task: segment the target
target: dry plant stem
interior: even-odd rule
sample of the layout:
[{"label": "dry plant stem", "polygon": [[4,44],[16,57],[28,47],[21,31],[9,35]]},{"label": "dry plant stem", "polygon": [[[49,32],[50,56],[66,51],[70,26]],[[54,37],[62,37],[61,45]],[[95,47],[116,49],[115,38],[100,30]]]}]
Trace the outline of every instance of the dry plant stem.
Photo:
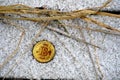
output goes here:
[{"label": "dry plant stem", "polygon": [[84,28],[82,29],[94,31],[97,32],[99,32],[112,35],[116,35],[120,36],[120,34],[115,32],[108,31],[106,30],[94,29],[87,27],[88,28]]},{"label": "dry plant stem", "polygon": [[[15,64],[12,65],[12,66],[6,74],[4,75],[3,80],[5,79],[7,75],[9,75],[12,70],[16,68],[14,67],[18,67],[17,66],[21,61],[24,57],[24,56],[29,50],[29,48],[27,48],[27,50],[23,53],[21,53],[20,58],[20,60],[17,60]],[[29,46],[31,49],[33,45],[33,43],[32,45],[33,41]]]},{"label": "dry plant stem", "polygon": [[[57,10],[46,10],[48,9],[42,10],[36,9],[28,6],[19,4],[6,6],[0,6],[0,13],[5,13],[9,14],[7,13],[20,14],[40,14],[38,15],[42,14],[46,14],[46,13],[54,17],[59,15],[60,16],[64,16],[62,15],[66,16],[64,15],[68,16],[67,15],[72,17],[72,15],[79,17],[86,16],[87,15],[96,14],[96,11],[97,13],[97,15],[111,16],[120,18],[120,15],[110,14],[111,13],[107,14],[105,13],[107,12],[100,12],[99,10],[103,8],[104,7],[109,4],[110,1],[111,3],[111,0],[108,0],[101,8],[100,6],[98,11],[91,10],[89,9],[80,10],[69,12],[61,12]],[[81,14],[79,13],[84,13],[84,16],[83,14],[79,15]],[[73,15],[76,14],[78,15]]]},{"label": "dry plant stem", "polygon": [[103,16],[107,16],[111,17],[120,18],[120,15],[113,14],[105,12],[99,12],[96,14]]},{"label": "dry plant stem", "polygon": [[4,61],[0,66],[0,69],[1,71],[4,66],[5,65],[15,56],[19,49],[19,47],[21,43],[25,32],[23,28],[14,24],[15,23],[12,23],[8,22],[10,23],[6,22],[7,23],[13,26],[17,26],[15,27],[17,28],[21,31],[23,32],[21,33],[20,38],[18,44],[16,48]]},{"label": "dry plant stem", "polygon": [[[70,17],[71,15],[71,18],[68,19],[71,19],[72,17],[72,15],[73,15],[79,18],[80,17],[87,16],[87,15],[100,15],[113,17],[120,18],[120,15],[113,14],[105,12],[99,12],[101,11],[97,12],[97,14],[96,13],[96,11],[94,10],[87,9],[74,11],[70,12],[62,12],[55,10],[45,10],[47,9],[43,10],[41,10],[30,8],[32,9],[24,10],[20,9],[22,10],[17,9],[19,10],[13,10],[9,11],[8,9],[8,12],[5,8],[5,10],[1,10],[0,8],[0,13],[4,13],[3,14],[7,13],[8,15],[8,13],[12,14],[10,13],[15,14],[33,14],[46,15],[44,14],[53,15],[50,17],[56,17],[56,16],[60,17],[65,16],[69,16]],[[66,19],[64,18],[63,18],[61,19]],[[79,14],[82,13],[84,14]],[[56,20],[58,20],[57,18]],[[76,14],[78,15],[75,15]]]},{"label": "dry plant stem", "polygon": [[15,62],[15,64],[13,64],[11,68],[10,68],[8,72],[7,71],[2,80],[4,80],[7,76],[8,74],[9,76],[10,72],[12,72],[17,66],[17,64],[18,66],[21,61],[25,56],[24,56],[28,51],[29,53],[29,49],[30,48],[32,48],[33,44],[31,44],[34,42],[30,42],[32,43],[30,44],[29,43],[29,48],[26,49],[27,50],[23,53],[21,53],[20,57],[19,55],[20,59]]},{"label": "dry plant stem", "polygon": [[[65,31],[65,32],[69,33],[66,28],[65,25],[64,25],[58,20],[54,20],[60,25],[62,26],[60,27],[63,27]],[[49,14],[48,16],[52,16],[52,15]],[[55,16],[53,16],[53,17],[54,17]]]},{"label": "dry plant stem", "polygon": [[50,22],[48,21],[46,22],[41,25],[42,27],[38,33],[36,34],[34,39],[32,39],[33,45],[35,42],[35,41],[40,35],[48,25]]},{"label": "dry plant stem", "polygon": [[[99,32],[112,35],[116,35],[120,36],[120,33],[119,32],[111,31],[104,30],[100,29],[95,29],[88,27],[82,27],[83,28],[81,29],[94,31],[97,32]],[[69,27],[73,27],[74,25],[74,28],[78,29],[82,28],[80,27],[82,26],[77,25],[67,24],[62,23],[62,25]]]},{"label": "dry plant stem", "polygon": [[[73,59],[74,60],[74,63],[73,64],[75,65],[74,63],[76,62],[79,63],[79,61],[74,57],[74,55],[70,52],[70,50],[65,46],[64,42],[61,41],[55,32],[52,32],[62,45],[70,53],[70,56],[72,56]],[[84,72],[85,76],[87,77],[85,72]],[[81,79],[83,80],[82,77],[80,75]],[[83,69],[85,68],[82,66]],[[84,64],[83,65],[84,65]],[[84,70],[85,71],[85,70]]]},{"label": "dry plant stem", "polygon": [[[97,55],[96,48],[95,46],[94,48],[94,52],[95,58],[95,62],[97,66],[96,69],[97,72],[98,70],[100,74],[99,77],[100,75],[100,80],[103,78],[103,74],[100,68],[99,59]],[[91,38],[90,43],[93,39],[89,32],[88,33]],[[89,26],[88,21],[87,24],[86,28],[90,28],[87,26]],[[83,29],[83,28],[82,27],[82,29]],[[105,35],[106,35],[106,34],[105,33]],[[93,43],[94,43],[94,42],[93,41]]]},{"label": "dry plant stem", "polygon": [[114,31],[120,32],[120,30],[113,28],[112,27],[101,22],[95,20],[91,18],[85,17],[86,18],[81,18],[84,20],[88,22],[91,22],[96,24],[106,29]]},{"label": "dry plant stem", "polygon": [[20,4],[16,4],[14,5],[2,6],[0,6],[0,11],[7,11],[5,10],[9,11],[20,10],[27,10],[31,9],[31,7],[24,5]]},{"label": "dry plant stem", "polygon": [[67,33],[56,29],[51,27],[45,27],[48,29],[56,32],[65,36],[69,38],[73,38],[72,39],[77,41],[78,42],[83,42],[84,43],[95,47],[101,49],[100,47],[93,44],[87,42],[81,39],[77,38],[73,35],[67,34]]},{"label": "dry plant stem", "polygon": [[8,7],[17,8],[21,7],[30,9],[31,7],[21,4],[17,4],[13,5],[9,5]]},{"label": "dry plant stem", "polygon": [[[8,75],[9,75],[11,71],[12,73],[13,68],[14,70],[15,68],[20,62],[20,60],[18,61],[14,64],[12,66],[9,70],[4,76],[2,80],[4,80],[7,76]],[[20,58],[23,59],[23,57],[25,56],[21,55]]]},{"label": "dry plant stem", "polygon": [[[96,47],[94,47],[95,58],[95,62],[97,66],[96,69],[97,70],[99,71],[100,75],[100,80],[104,78],[102,77],[104,76],[101,70],[99,60],[98,55],[97,57]],[[91,42],[93,39],[91,35],[92,34],[88,32],[88,33],[91,38],[90,42],[93,43]],[[90,28],[87,26],[89,26],[88,22],[86,28]],[[83,28],[82,27],[82,29],[83,29]],[[105,35],[106,35],[106,34],[105,33]]]},{"label": "dry plant stem", "polygon": [[120,18],[120,15],[117,15],[109,13],[103,12],[99,12],[96,14],[96,11],[92,10],[86,10],[88,9],[84,10],[80,10],[69,12],[62,12],[51,10],[39,10],[31,11],[32,12],[30,13],[30,11],[27,11],[25,9],[24,13],[23,11],[12,11],[14,12],[7,11],[3,12],[5,11],[0,11],[0,13],[8,13],[19,14],[46,14],[46,13],[50,15],[54,15],[53,16],[47,17],[33,18],[18,18],[4,17],[0,17],[2,18],[15,19],[19,20],[23,20],[36,21],[36,22],[39,21],[56,20],[65,20],[78,18],[88,16],[86,15],[101,15],[115,17]]},{"label": "dry plant stem", "polygon": [[102,71],[101,70],[99,58],[96,51],[96,48],[94,47],[95,52],[96,62],[97,68],[99,72],[101,75],[101,79],[103,80],[104,75]]},{"label": "dry plant stem", "polygon": [[[96,66],[97,64],[96,71],[97,69],[100,74],[99,77],[100,75],[100,80],[103,80],[104,75],[103,74],[101,70],[100,63],[96,50],[96,47],[94,47],[94,51],[95,59]],[[90,33],[88,33],[90,37],[92,38],[90,39],[93,39],[92,36],[90,36]],[[87,27],[85,28],[90,28],[88,26],[88,22],[87,24]],[[104,38],[102,41],[103,43]],[[106,35],[106,34],[105,33],[105,35]],[[91,42],[91,41],[90,40],[90,42]]]},{"label": "dry plant stem", "polygon": [[55,35],[55,36],[59,41],[62,45],[70,54],[73,58],[74,62],[77,61],[75,57],[74,56],[70,51],[65,45],[59,38],[55,32],[52,33]]},{"label": "dry plant stem", "polygon": [[108,4],[112,2],[112,0],[109,0],[105,2],[96,12],[97,13],[102,9],[108,5]]},{"label": "dry plant stem", "polygon": [[69,33],[66,27],[63,23],[58,20],[57,21],[59,25],[58,26],[60,25],[64,30],[65,32],[69,34]]},{"label": "dry plant stem", "polygon": [[[88,15],[95,15],[93,14],[97,15],[100,15],[114,17],[120,18],[120,15],[110,14],[112,13],[101,12],[99,11],[109,3],[105,3],[103,6],[103,7],[99,8],[99,9],[98,12],[97,10],[97,14],[96,13],[96,11],[92,10],[81,10],[69,12],[60,12],[56,10],[41,10],[35,9],[25,5],[16,5],[4,6],[0,6],[0,13],[7,14],[5,13],[9,14],[7,13],[18,14],[45,14],[47,13],[52,15],[54,15],[49,17],[35,18],[25,18],[23,17],[19,18],[15,18],[4,16],[0,16],[2,18],[12,19],[19,20],[25,20],[38,22],[40,21],[44,21],[51,20],[49,21],[56,20],[67,20],[72,19],[79,18],[83,17],[81,18],[85,20],[85,21],[92,22],[100,26],[108,29],[114,31],[120,32],[120,30],[116,29],[113,28],[109,26],[104,24],[104,23],[96,21],[96,20],[86,17]],[[97,47],[99,47],[94,45],[93,45],[89,43],[74,37],[73,35],[70,35],[63,32],[58,31],[52,28],[46,27],[49,29],[61,34],[73,39],[74,39],[79,42],[85,42],[83,43],[91,45]],[[19,46],[21,42],[23,35],[24,32],[23,32],[20,37],[20,40],[16,49],[12,54],[14,54],[11,56],[7,56],[11,58],[12,58],[13,55],[15,55],[17,52],[19,48]],[[36,35],[35,39],[33,39],[33,43],[36,38],[37,40],[37,38],[42,32],[45,28],[44,26],[41,31]],[[4,64],[10,60],[8,59],[7,61],[5,60],[2,66],[4,66]],[[2,67],[0,65],[0,71]],[[49,23],[45,24],[48,25],[48,24]],[[108,0],[110,1],[112,0]]]},{"label": "dry plant stem", "polygon": [[[89,48],[88,44],[85,44],[87,48],[88,54],[93,66],[95,72],[96,78],[96,80],[99,80],[97,71],[95,65],[94,61],[92,57],[92,55]],[[84,33],[82,32],[82,28],[79,29],[82,37],[85,42],[86,40],[84,36]]]},{"label": "dry plant stem", "polygon": [[[82,27],[74,25],[68,25],[67,23],[67,25],[63,23],[61,24],[63,25],[72,27],[75,26],[73,27],[77,29],[81,29],[81,28],[86,30],[90,30],[100,32],[107,34],[109,34],[120,35],[120,34],[118,34],[114,32],[114,33],[103,30],[96,29],[88,28],[89,27],[85,28],[87,27]],[[65,33],[65,36],[68,35],[67,33],[60,31],[59,31],[56,29],[50,27],[46,27],[54,31],[58,31],[57,32],[64,35]],[[77,38],[77,41],[81,41],[79,40]],[[74,38],[75,39],[76,41],[76,38]],[[70,38],[71,37],[69,37],[69,38]],[[83,40],[82,39],[82,41],[83,41]],[[86,44],[86,43],[85,42],[85,44]],[[98,47],[98,46],[97,45],[97,47]],[[100,48],[100,47],[99,46],[99,48]],[[68,37],[68,36],[67,36],[67,37]]]},{"label": "dry plant stem", "polygon": [[[104,76],[100,68],[99,60],[97,54],[95,55],[96,57],[96,63],[98,67],[98,71],[99,71],[101,75],[100,79],[103,79],[103,75]],[[96,12],[96,14],[103,8],[107,6],[112,0],[108,0],[108,1],[104,3],[104,5],[99,8]],[[96,48],[94,46],[95,52],[96,54]],[[95,68],[96,69],[95,65],[94,63],[93,65]],[[92,61],[93,63],[93,59],[91,59]],[[97,72],[95,69],[96,74]],[[92,57],[92,56],[93,55],[89,56]],[[99,74],[95,75],[98,76],[98,75]],[[98,79],[98,78],[99,77],[95,78]],[[99,31],[101,30],[96,30]],[[81,30],[81,32],[82,32],[82,31]],[[103,32],[103,31],[102,30],[102,32]],[[89,48],[89,47],[88,46],[88,48]]]},{"label": "dry plant stem", "polygon": [[[88,27],[81,27],[83,28],[82,29],[86,30],[90,31],[89,30],[97,32],[99,32],[107,34],[120,36],[120,33],[119,32],[111,31],[104,30],[100,29],[95,29]],[[82,28],[80,27],[82,26],[77,25],[73,25],[69,24],[66,25],[67,24],[63,24],[65,25],[69,27],[73,27],[74,26],[74,28],[78,29]]]},{"label": "dry plant stem", "polygon": [[[32,48],[32,47],[35,42],[35,41],[44,30],[46,26],[47,26],[49,22],[45,22],[47,23],[44,23],[43,22],[42,27],[32,40],[31,44],[29,44],[29,48],[25,49],[27,50],[23,53],[21,53],[20,57],[22,58],[20,58],[21,60],[28,51],[29,49],[30,48]],[[14,64],[13,65],[10,69],[5,75],[3,79],[4,80],[7,75],[10,74],[10,73],[13,69],[14,68],[22,61],[19,60]],[[15,23],[14,26],[16,26]]]}]

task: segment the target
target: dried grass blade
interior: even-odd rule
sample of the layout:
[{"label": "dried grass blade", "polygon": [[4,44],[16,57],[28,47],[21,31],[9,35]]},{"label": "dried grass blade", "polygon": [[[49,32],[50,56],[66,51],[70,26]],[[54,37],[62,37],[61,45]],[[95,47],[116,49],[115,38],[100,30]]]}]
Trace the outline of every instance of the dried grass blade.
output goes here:
[{"label": "dried grass blade", "polygon": [[77,38],[73,35],[70,35],[64,32],[51,27],[47,27],[47,29],[54,31],[65,36],[69,38],[73,38],[72,39],[77,41],[78,42],[83,42],[84,43],[95,47],[101,49],[100,47],[93,44],[87,42],[81,39]]},{"label": "dried grass blade", "polygon": [[95,20],[91,18],[85,17],[86,18],[81,18],[84,20],[88,22],[91,22],[96,24],[100,26],[101,27],[105,28],[109,30],[120,32],[120,30],[114,28],[101,22]]},{"label": "dried grass blade", "polygon": [[25,31],[24,30],[23,28],[15,24],[8,21],[9,22],[5,22],[11,25],[16,27],[17,28],[23,32],[21,33],[19,41],[16,48],[6,59],[0,66],[0,71],[4,66],[5,65],[15,56],[19,49],[19,47],[21,43],[24,36]]}]

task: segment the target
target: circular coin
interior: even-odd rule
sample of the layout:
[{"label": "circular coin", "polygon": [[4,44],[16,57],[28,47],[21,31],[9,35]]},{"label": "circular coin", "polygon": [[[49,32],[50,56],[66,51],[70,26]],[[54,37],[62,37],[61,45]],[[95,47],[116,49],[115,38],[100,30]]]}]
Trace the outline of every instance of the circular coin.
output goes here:
[{"label": "circular coin", "polygon": [[39,62],[42,62],[43,63],[51,61],[54,57],[55,53],[55,49],[52,43],[48,41],[44,40],[41,40],[43,41],[39,41],[38,44],[37,42],[33,48],[33,55],[35,59]]}]

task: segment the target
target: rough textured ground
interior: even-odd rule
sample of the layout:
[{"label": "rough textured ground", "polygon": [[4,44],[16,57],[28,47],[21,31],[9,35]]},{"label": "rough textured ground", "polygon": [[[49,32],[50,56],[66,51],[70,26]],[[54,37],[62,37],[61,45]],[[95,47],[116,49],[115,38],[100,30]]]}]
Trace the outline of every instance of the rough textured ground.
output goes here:
[{"label": "rough textured ground", "polygon": [[[44,63],[38,63],[34,58],[33,60],[32,52],[32,48],[28,47],[31,42],[32,38],[34,38],[34,36],[38,31],[40,27],[41,26],[36,23],[35,23],[27,21],[19,21],[18,24],[24,27],[25,31],[25,36],[20,46],[20,49],[15,57],[11,60],[9,62],[1,71],[0,69],[0,77],[2,77],[6,75],[6,77],[15,77],[19,78],[19,77],[40,79],[43,78],[51,78],[56,79],[60,78],[62,79],[67,78],[67,79],[88,80],[95,80],[95,79],[100,77],[102,72],[103,76],[104,75],[103,79],[106,80],[120,80],[120,36],[113,35],[109,35],[107,34],[95,32],[83,30],[82,31],[87,42],[97,45],[103,49],[96,49],[92,46],[88,45],[88,48],[85,43],[79,42],[74,41],[76,40],[71,39],[59,34],[57,34],[57,38],[54,34],[53,31],[46,29],[44,31],[39,38],[36,39],[36,41],[43,40],[48,40],[52,42],[55,46],[56,50],[56,54],[54,59],[51,62],[43,64]],[[107,0],[75,0],[25,0],[3,0],[0,5],[21,4],[23,4],[28,5],[33,7],[45,5],[53,9],[59,9],[62,11],[69,11],[87,8],[91,8],[100,6]],[[15,49],[19,39],[21,32],[17,29],[16,28],[6,24],[2,23],[0,23],[0,64],[5,60],[6,56],[12,52]],[[96,18],[95,19],[105,23],[114,27],[120,29],[120,19],[116,18],[108,17],[96,16],[92,16],[92,18]],[[105,8],[107,10],[120,10],[120,0],[113,0],[109,7]],[[73,28],[67,28],[70,34],[71,34],[79,38],[82,38],[79,30],[77,30]],[[84,27],[88,24],[81,20],[75,20],[70,22],[73,24],[76,24]],[[91,61],[89,54],[89,51],[91,54],[95,64],[95,69]],[[88,26],[90,27],[99,28],[101,27],[94,24],[87,23],[90,24]],[[8,75],[7,73],[11,70],[9,69],[13,68],[11,72]],[[100,74],[99,68],[100,67],[101,72]],[[97,71],[98,75],[96,73]],[[95,61],[100,61],[98,62]],[[17,62],[18,64],[15,63]],[[13,65],[15,64],[16,66]]]}]

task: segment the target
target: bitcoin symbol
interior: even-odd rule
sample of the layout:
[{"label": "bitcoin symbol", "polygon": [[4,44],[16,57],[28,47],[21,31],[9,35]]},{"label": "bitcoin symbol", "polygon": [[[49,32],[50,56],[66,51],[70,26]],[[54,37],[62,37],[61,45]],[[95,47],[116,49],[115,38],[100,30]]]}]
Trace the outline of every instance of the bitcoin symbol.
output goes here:
[{"label": "bitcoin symbol", "polygon": [[34,46],[33,51],[33,55],[36,60],[40,62],[47,62],[51,60],[54,56],[55,54],[55,50],[53,45],[51,45],[53,44],[47,41],[41,41],[39,42]]}]

